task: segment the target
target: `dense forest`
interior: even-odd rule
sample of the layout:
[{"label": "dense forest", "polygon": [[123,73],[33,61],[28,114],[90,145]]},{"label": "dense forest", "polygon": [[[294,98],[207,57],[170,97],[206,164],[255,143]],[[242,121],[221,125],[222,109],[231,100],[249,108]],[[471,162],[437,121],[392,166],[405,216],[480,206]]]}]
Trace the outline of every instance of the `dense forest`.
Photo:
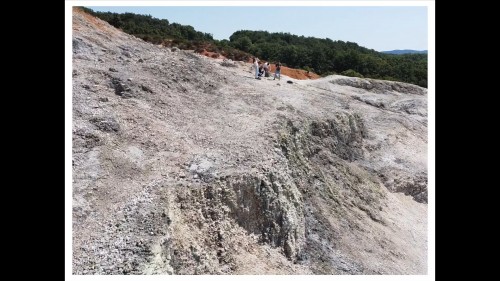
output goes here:
[{"label": "dense forest", "polygon": [[355,43],[308,37],[294,35],[287,33],[271,33],[264,31],[236,31],[230,37],[230,42],[234,47],[268,60],[285,62],[287,66],[309,70],[321,75],[327,75],[336,73],[351,76],[365,77],[390,80],[403,81],[427,87],[427,54],[390,55],[362,47]]},{"label": "dense forest", "polygon": [[150,15],[142,15],[131,13],[125,13],[121,14],[108,12],[97,12],[85,7],[79,7],[86,12],[108,22],[115,27],[121,29],[125,32],[140,38],[146,41],[159,44],[163,42],[166,39],[176,39],[181,41],[186,40],[186,41],[203,42],[203,41],[210,42],[214,40],[211,34],[196,31],[192,26],[175,23],[171,23],[166,19],[160,19],[154,18]]},{"label": "dense forest", "polygon": [[121,14],[106,12],[95,12],[87,8],[82,8],[87,12],[104,20],[130,34],[152,43],[178,47],[182,49],[204,49],[208,51],[217,52],[233,60],[246,60],[253,56],[257,56],[262,60],[273,62],[279,61],[285,66],[308,70],[323,76],[334,74],[408,82],[427,88],[427,54],[408,54],[398,55],[386,54],[362,47],[353,42],[335,41],[328,38],[324,39],[293,35],[289,33],[271,33],[264,31],[254,31],[242,30],[234,32],[228,40],[214,40],[211,34],[197,31],[191,26],[172,23],[165,19],[158,19],[148,15],[141,15],[130,13]]}]

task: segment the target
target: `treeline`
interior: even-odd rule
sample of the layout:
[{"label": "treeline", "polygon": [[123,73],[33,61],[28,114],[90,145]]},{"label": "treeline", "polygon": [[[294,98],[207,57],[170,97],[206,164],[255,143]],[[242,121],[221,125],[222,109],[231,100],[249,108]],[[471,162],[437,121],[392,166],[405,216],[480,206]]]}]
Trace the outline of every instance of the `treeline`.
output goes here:
[{"label": "treeline", "polygon": [[167,41],[177,40],[178,42],[187,41],[191,41],[195,43],[208,42],[214,41],[212,35],[208,33],[203,33],[195,30],[192,26],[175,23],[171,23],[166,19],[159,19],[155,18],[150,15],[142,15],[131,13],[125,13],[121,14],[108,12],[97,12],[85,7],[79,7],[84,11],[105,21],[129,34],[131,34],[144,40],[150,42],[157,44],[163,43]]},{"label": "treeline", "polygon": [[172,23],[165,19],[154,18],[150,15],[141,15],[130,13],[121,14],[108,12],[95,12],[89,8],[80,7],[86,12],[104,20],[130,34],[152,43],[178,47],[182,49],[206,50],[219,53],[228,58],[235,60],[247,60],[253,56],[256,56],[263,60],[273,62],[280,61],[283,65],[293,68],[298,68],[311,71],[323,76],[334,74],[399,81],[415,84],[427,88],[427,54],[414,54],[396,55],[386,54],[362,47],[355,43],[293,35],[289,33],[271,33],[264,31],[253,31],[243,30],[234,32],[228,40],[214,40],[211,34],[197,31],[191,26]]},{"label": "treeline", "polygon": [[129,34],[133,35],[146,41],[156,44],[161,44],[172,47],[173,46],[183,49],[191,49],[199,52],[204,49],[211,52],[216,52],[232,60],[245,61],[250,59],[253,55],[233,47],[228,40],[214,40],[211,34],[196,31],[192,26],[175,23],[171,23],[166,19],[159,19],[155,18],[150,15],[142,15],[131,13],[123,13],[123,14],[107,12],[97,12],[85,7],[78,7],[82,10],[105,21]]},{"label": "treeline", "polygon": [[427,54],[414,54],[396,55],[386,54],[362,47],[355,43],[310,37],[299,36],[288,33],[271,33],[264,31],[253,31],[243,30],[233,33],[230,37],[230,45],[264,59],[272,61],[280,61],[290,67],[310,70],[320,75],[341,74],[345,75],[399,81],[416,84],[427,88]]}]

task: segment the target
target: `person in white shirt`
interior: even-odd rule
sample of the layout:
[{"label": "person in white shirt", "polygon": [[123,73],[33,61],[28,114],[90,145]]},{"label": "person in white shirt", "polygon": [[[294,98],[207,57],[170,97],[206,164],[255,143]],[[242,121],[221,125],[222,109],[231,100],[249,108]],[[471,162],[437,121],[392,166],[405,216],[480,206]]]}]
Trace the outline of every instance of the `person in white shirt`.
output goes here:
[{"label": "person in white shirt", "polygon": [[253,62],[254,60],[253,65],[255,69],[255,79],[260,79],[259,74],[259,65],[258,61],[259,62],[258,58],[254,57],[253,60]]},{"label": "person in white shirt", "polygon": [[269,77],[269,70],[270,70],[269,66],[269,62],[267,62],[263,65],[263,69],[264,75],[265,77]]}]

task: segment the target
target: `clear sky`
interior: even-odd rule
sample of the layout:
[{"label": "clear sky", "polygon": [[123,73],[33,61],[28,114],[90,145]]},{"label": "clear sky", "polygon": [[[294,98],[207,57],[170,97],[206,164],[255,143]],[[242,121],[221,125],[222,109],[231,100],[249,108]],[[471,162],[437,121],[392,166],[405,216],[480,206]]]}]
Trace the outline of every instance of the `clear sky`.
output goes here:
[{"label": "clear sky", "polygon": [[295,35],[299,35],[354,42],[362,46],[379,51],[399,49],[428,50],[428,39],[427,28],[427,7],[386,7],[382,6],[374,7],[363,6],[353,7],[332,6],[324,7],[315,7],[311,6],[301,7],[282,6],[270,7],[239,7],[233,6],[217,7],[211,6],[203,7],[199,6],[183,7],[105,7],[87,6],[95,11],[107,11],[120,13],[129,12],[140,14],[148,14],[154,17],[167,20],[171,23],[175,22],[184,25],[191,25],[198,31],[212,34],[215,40],[228,39],[233,32],[240,30],[261,30],[271,32],[288,32]]}]

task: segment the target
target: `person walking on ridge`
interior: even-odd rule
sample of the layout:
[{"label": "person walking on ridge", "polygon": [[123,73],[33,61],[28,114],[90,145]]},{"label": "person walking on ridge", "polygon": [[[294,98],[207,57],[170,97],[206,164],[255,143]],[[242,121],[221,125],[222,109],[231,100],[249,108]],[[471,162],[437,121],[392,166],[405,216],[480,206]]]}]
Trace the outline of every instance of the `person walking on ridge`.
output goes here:
[{"label": "person walking on ridge", "polygon": [[255,70],[255,79],[260,79],[259,74],[259,65],[258,61],[259,62],[258,58],[254,57],[253,60],[254,62],[253,63]]},{"label": "person walking on ridge", "polygon": [[269,73],[270,69],[269,62],[266,62],[263,66],[264,75],[265,77],[269,77],[270,75]]},{"label": "person walking on ridge", "polygon": [[276,67],[274,75],[274,79],[273,80],[277,79],[276,78],[277,76],[280,81],[281,75],[281,65],[279,61],[277,64],[276,62]]}]

